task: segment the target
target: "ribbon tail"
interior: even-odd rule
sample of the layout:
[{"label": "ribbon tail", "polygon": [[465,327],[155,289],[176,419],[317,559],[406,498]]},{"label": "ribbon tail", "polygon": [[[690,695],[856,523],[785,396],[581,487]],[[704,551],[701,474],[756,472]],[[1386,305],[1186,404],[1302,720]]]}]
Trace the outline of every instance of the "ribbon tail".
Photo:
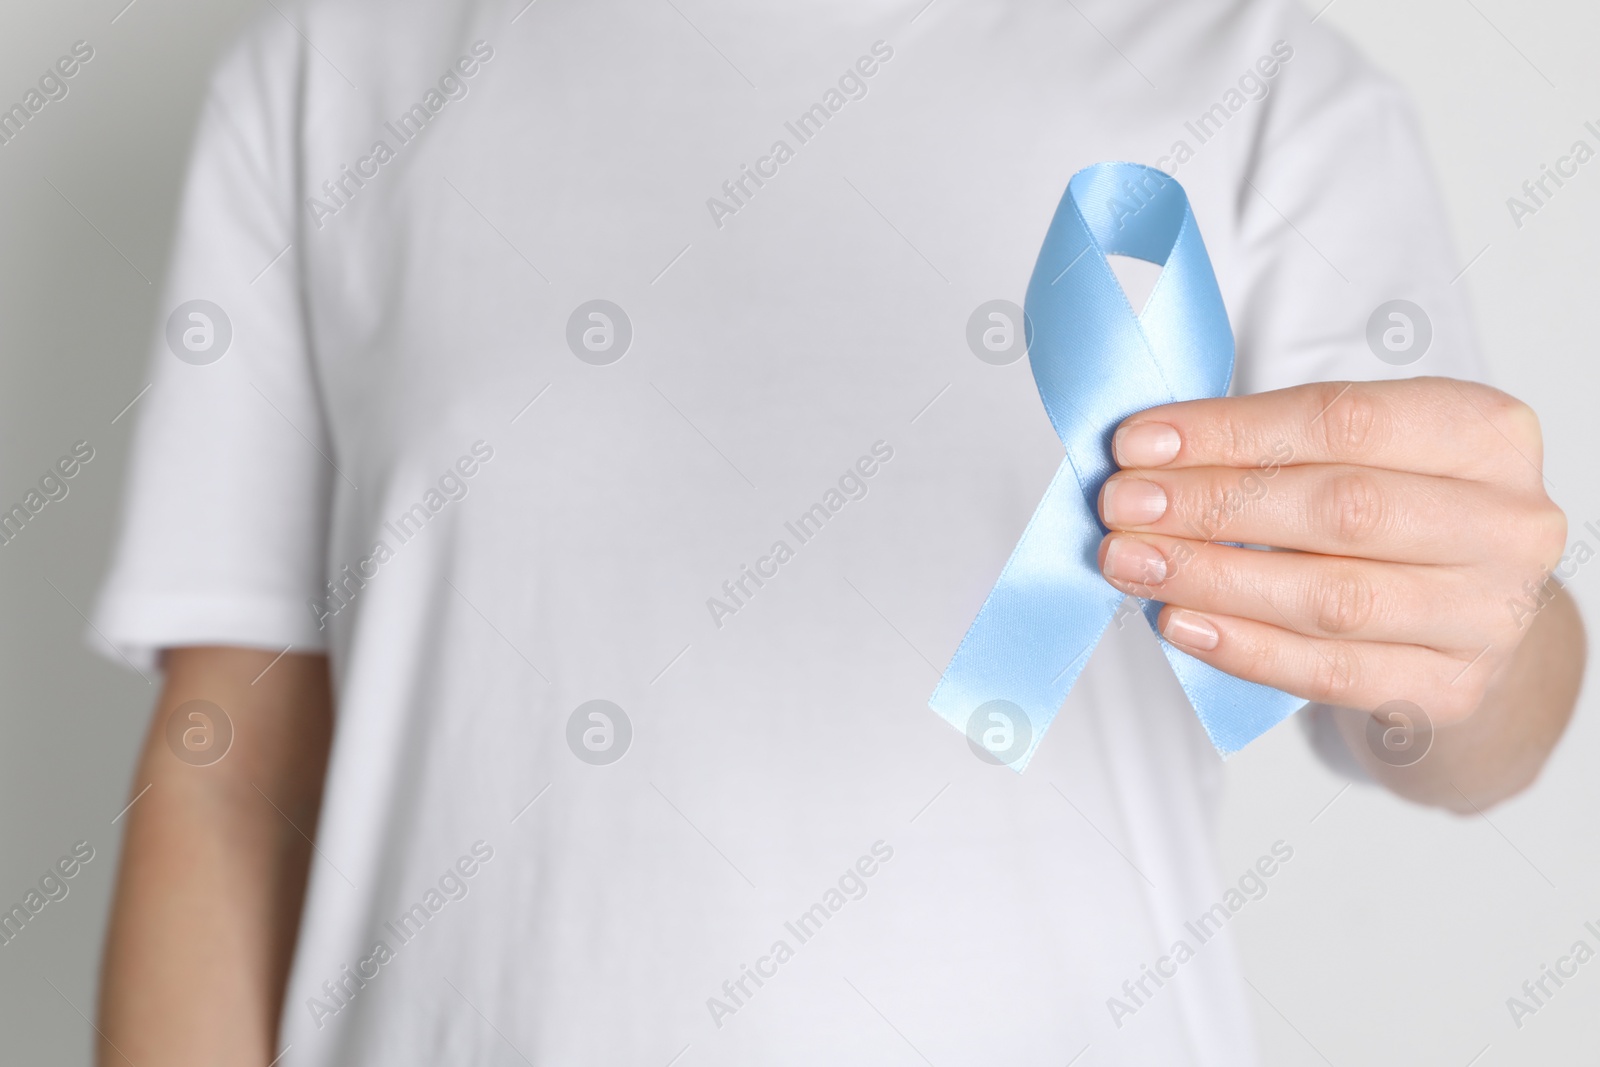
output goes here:
[{"label": "ribbon tail", "polygon": [[1162,607],[1159,602],[1143,600],[1141,607],[1171,667],[1216,750],[1225,757],[1233,754],[1305,705],[1305,700],[1261,684],[1234,677],[1182,651],[1164,639],[1157,628],[1157,618]]},{"label": "ribbon tail", "polygon": [[[997,581],[930,698],[929,706],[998,762],[1021,772],[1029,761],[1123,599],[1102,579],[1095,561],[1103,530],[1089,508],[1070,462],[1063,461]],[[993,716],[1000,744],[980,742],[990,722],[973,722],[980,707]],[[991,708],[992,702],[1007,702],[1017,710]]]}]

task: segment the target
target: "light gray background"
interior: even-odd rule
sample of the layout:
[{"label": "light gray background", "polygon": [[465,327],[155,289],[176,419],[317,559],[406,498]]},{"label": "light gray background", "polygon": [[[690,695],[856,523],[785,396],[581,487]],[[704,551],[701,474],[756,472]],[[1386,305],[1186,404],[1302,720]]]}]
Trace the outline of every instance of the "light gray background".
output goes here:
[{"label": "light gray background", "polygon": [[[80,838],[97,850],[65,900],[49,905],[14,943],[0,947],[0,1054],[7,1062],[87,1064],[98,960],[132,766],[155,688],[85,650],[84,619],[105,563],[131,415],[112,421],[140,391],[186,148],[211,60],[254,3],[247,0],[68,0],[51,4],[9,1],[0,13],[0,99],[9,104],[78,38],[92,42],[97,55],[14,143],[0,147],[0,505],[10,506],[79,438],[94,445],[96,458],[0,557],[0,903],[9,906]],[[1596,1062],[1600,1033],[1600,959],[1586,964],[1537,1015],[1514,1027],[1505,1000],[1581,937],[1600,949],[1582,923],[1600,920],[1596,689],[1591,683],[1568,737],[1534,790],[1483,818],[1432,814],[1339,779],[1316,764],[1296,729],[1278,729],[1228,763],[1222,876],[1235,879],[1278,838],[1290,842],[1296,857],[1230,925],[1240,941],[1267,1065],[1467,1066]],[[1600,160],[1595,160],[1518,230],[1504,201],[1582,136],[1584,120],[1600,121],[1600,8],[1573,0],[1335,0],[1320,17],[1351,37],[1414,94],[1438,173],[1496,384],[1532,403],[1545,420],[1548,483],[1579,537],[1599,551],[1600,478],[1594,474],[1600,265]],[[1600,619],[1600,559],[1581,569],[1571,585],[1591,620]]]}]

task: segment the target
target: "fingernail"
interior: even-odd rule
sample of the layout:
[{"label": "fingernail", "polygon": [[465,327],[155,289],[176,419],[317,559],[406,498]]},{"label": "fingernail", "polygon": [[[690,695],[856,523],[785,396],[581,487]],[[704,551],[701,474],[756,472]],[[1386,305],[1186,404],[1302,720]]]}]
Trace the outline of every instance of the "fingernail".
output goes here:
[{"label": "fingernail", "polygon": [[1122,426],[1114,433],[1113,444],[1114,456],[1120,466],[1135,468],[1161,466],[1175,459],[1181,449],[1181,440],[1176,428],[1163,423],[1147,422]]},{"label": "fingernail", "polygon": [[1213,625],[1202,616],[1188,611],[1176,610],[1170,612],[1162,632],[1164,637],[1175,645],[1200,651],[1214,650],[1219,640],[1218,632]]},{"label": "fingernail", "polygon": [[1105,483],[1102,501],[1102,516],[1107,526],[1118,528],[1147,525],[1161,518],[1167,509],[1167,496],[1158,484],[1137,478],[1113,477]]},{"label": "fingernail", "polygon": [[1162,553],[1153,546],[1134,538],[1118,537],[1112,539],[1107,548],[1104,566],[1104,572],[1107,577],[1131,584],[1152,585],[1163,581],[1167,575],[1167,563]]}]

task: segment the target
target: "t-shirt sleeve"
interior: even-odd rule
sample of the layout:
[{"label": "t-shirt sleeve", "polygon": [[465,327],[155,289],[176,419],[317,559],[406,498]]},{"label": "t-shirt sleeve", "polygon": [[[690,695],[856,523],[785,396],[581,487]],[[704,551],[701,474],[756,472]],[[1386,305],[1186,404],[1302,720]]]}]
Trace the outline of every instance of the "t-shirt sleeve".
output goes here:
[{"label": "t-shirt sleeve", "polygon": [[119,529],[89,638],[104,652],[117,652],[142,669],[156,664],[161,649],[192,644],[318,650],[325,645],[308,602],[321,588],[329,490],[337,461],[325,424],[311,357],[300,271],[296,172],[300,46],[265,20],[248,31],[217,67],[199,122],[178,215],[176,236],[149,357],[148,389],[125,416],[136,418]]},{"label": "t-shirt sleeve", "polygon": [[1235,240],[1243,270],[1229,299],[1239,354],[1234,390],[1251,393],[1316,381],[1393,379],[1427,375],[1481,379],[1484,373],[1461,278],[1466,263],[1454,249],[1435,180],[1410,103],[1399,88],[1334,32],[1311,25],[1297,11],[1281,31],[1294,52],[1261,102],[1262,118],[1240,153]]}]

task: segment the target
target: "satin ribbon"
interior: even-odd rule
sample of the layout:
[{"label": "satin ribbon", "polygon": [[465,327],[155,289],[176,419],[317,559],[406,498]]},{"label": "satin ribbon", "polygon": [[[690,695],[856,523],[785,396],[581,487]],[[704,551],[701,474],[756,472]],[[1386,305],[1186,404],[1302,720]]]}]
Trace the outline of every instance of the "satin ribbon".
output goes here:
[{"label": "satin ribbon", "polygon": [[[972,739],[981,754],[1020,771],[1026,766],[1122,601],[1099,573],[1096,551],[1107,530],[1099,521],[1097,503],[1101,483],[1115,470],[1110,436],[1125,417],[1160,404],[1226,395],[1232,374],[1235,347],[1227,313],[1187,198],[1177,181],[1155,169],[1131,163],[1100,163],[1074,174],[1050,224],[1027,291],[1025,309],[1029,362],[1041,399],[1067,455],[930,699],[930,707]],[[1157,633],[1160,646],[1217,751],[1227,756],[1305,704],[1302,699],[1222,673],[1172,646]],[[1135,314],[1106,258],[1110,254],[1135,257],[1164,267],[1141,313]],[[1153,600],[1138,601],[1153,631],[1161,605]]]}]

